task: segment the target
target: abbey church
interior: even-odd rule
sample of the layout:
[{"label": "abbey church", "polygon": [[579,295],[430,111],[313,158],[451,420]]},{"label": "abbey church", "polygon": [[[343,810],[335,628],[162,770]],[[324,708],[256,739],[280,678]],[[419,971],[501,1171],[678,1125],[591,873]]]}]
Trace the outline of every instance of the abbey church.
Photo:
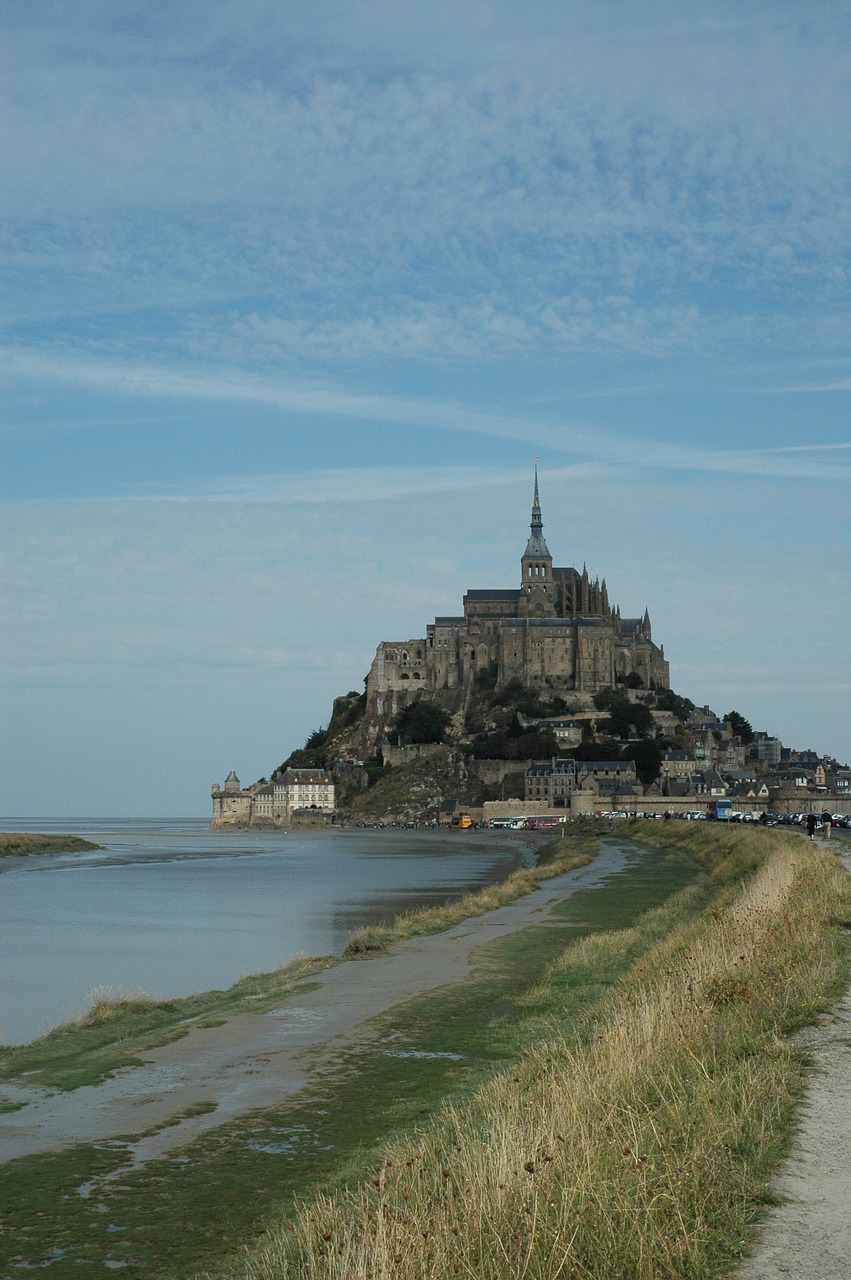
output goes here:
[{"label": "abbey church", "polygon": [[400,709],[419,696],[431,697],[452,711],[463,708],[478,671],[495,671],[497,691],[516,677],[526,685],[551,694],[591,694],[637,678],[645,688],[669,689],[669,670],[663,649],[652,642],[649,612],[638,618],[622,618],[619,607],[610,604],[605,579],[591,581],[586,569],[554,566],[544,535],[536,471],[529,537],[521,559],[519,587],[468,590],[463,601],[463,616],[437,617],[426,629],[426,638],[379,644],[367,681],[367,722],[387,726]]}]

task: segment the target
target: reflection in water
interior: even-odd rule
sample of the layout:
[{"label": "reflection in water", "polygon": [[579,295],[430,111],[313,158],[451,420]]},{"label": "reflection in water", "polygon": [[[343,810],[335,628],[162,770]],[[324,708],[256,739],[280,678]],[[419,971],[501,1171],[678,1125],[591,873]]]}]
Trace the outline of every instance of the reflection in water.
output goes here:
[{"label": "reflection in water", "polygon": [[20,1043],[83,1011],[86,994],[96,986],[161,995],[182,995],[207,988],[228,986],[241,974],[269,970],[299,954],[340,954],[351,932],[363,925],[388,921],[401,912],[446,901],[504,877],[523,860],[529,862],[542,837],[525,833],[358,829],[298,832],[210,832],[204,820],[0,820],[0,829],[77,834],[106,846],[95,852],[0,860],[0,967],[6,979],[0,987],[0,1029],[5,1043]]}]

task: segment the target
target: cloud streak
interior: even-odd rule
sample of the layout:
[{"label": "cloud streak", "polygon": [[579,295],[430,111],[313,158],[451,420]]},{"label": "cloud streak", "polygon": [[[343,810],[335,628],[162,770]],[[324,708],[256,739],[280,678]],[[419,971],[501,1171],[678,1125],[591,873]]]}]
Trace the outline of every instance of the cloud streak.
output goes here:
[{"label": "cloud streak", "polygon": [[[588,424],[566,420],[559,423],[533,416],[514,417],[481,411],[472,412],[463,405],[349,392],[332,387],[291,384],[239,372],[187,372],[25,352],[11,352],[5,357],[8,371],[26,379],[52,379],[100,388],[113,393],[208,402],[229,401],[270,405],[287,413],[362,422],[381,421],[401,428],[418,425],[520,442],[533,441],[552,450],[582,455],[585,462],[646,469],[757,476],[765,478],[799,476],[845,483],[850,478],[851,467],[818,458],[827,449],[846,449],[848,443],[815,441],[791,446],[744,450],[703,448],[601,431]],[[307,491],[338,493],[348,475],[351,485],[362,483],[369,472],[353,470],[327,477],[327,482],[310,485],[265,475],[222,478],[208,487],[206,497],[216,494],[291,497]],[[413,474],[422,475],[427,486],[427,468],[418,467]],[[463,471],[459,483],[466,483]]]}]

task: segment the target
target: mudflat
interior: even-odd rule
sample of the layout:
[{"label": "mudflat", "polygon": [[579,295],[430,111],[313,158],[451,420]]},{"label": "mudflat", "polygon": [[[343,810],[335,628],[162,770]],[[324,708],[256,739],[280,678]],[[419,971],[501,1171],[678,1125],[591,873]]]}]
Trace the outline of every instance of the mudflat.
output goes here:
[{"label": "mudflat", "polygon": [[[3,1082],[3,1094],[14,1103],[25,1103],[21,1110],[0,1117],[2,1160],[145,1131],[174,1120],[168,1127],[140,1139],[132,1148],[136,1164],[186,1145],[200,1134],[258,1107],[271,1106],[290,1098],[336,1060],[346,1045],[370,1035],[369,1020],[409,999],[448,984],[463,982],[472,974],[476,950],[499,937],[548,919],[551,907],[579,888],[593,888],[624,868],[626,851],[612,842],[589,864],[553,878],[525,897],[440,933],[397,942],[390,952],[363,959],[344,960],[283,1001],[272,1012],[234,1015],[218,1027],[192,1028],[187,1035],[164,1046],[140,1053],[143,1066],[123,1068],[102,1083],[63,1093],[17,1082]],[[208,1112],[187,1116],[182,1114],[202,1103],[215,1104]],[[319,1048],[307,1065],[304,1053]]]}]

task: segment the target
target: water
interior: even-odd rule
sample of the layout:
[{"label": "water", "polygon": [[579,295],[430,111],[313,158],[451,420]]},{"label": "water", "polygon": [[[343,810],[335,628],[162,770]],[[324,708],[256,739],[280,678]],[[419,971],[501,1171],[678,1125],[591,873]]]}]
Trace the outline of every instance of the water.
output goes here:
[{"label": "water", "polygon": [[0,819],[0,830],[80,835],[105,847],[93,852],[0,859],[0,1029],[5,1045],[25,1042],[84,1011],[87,995],[95,986],[173,996],[229,986],[240,974],[268,971],[300,954],[340,954],[351,933],[361,925],[390,920],[399,912],[447,900],[505,877],[542,841],[523,833],[417,830],[209,831],[204,820],[92,820]]}]

